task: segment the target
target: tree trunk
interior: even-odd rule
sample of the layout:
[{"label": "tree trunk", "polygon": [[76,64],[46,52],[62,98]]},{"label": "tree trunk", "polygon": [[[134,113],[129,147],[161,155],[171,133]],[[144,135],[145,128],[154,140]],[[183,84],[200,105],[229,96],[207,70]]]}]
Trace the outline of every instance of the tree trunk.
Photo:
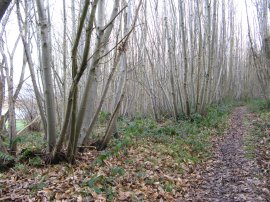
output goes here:
[{"label": "tree trunk", "polygon": [[[90,72],[87,79],[85,88],[83,93],[82,100],[80,104],[80,108],[77,116],[76,125],[76,133],[72,135],[74,135],[75,136],[73,148],[74,149],[76,150],[77,145],[81,130],[83,121],[85,117],[85,112],[88,110],[87,107],[92,107],[94,106],[92,102],[93,102],[92,96],[97,96],[90,93],[97,92],[95,91],[90,91],[95,83],[96,69],[98,68],[99,62],[101,58],[101,51],[106,45],[108,43],[109,37],[112,31],[113,26],[113,22],[116,17],[118,13],[119,3],[120,0],[115,0],[114,7],[108,24],[104,27],[97,27],[98,30],[97,39],[96,45],[94,51],[94,55],[92,59],[92,63],[90,65]],[[86,60],[87,62],[87,58],[86,56]]]},{"label": "tree trunk", "polygon": [[42,49],[42,66],[44,73],[44,81],[45,103],[47,119],[47,123],[48,143],[48,151],[50,152],[54,149],[56,142],[56,126],[55,124],[56,120],[55,109],[54,95],[52,78],[51,67],[52,64],[51,49],[49,41],[49,27],[43,2],[40,0],[36,0],[40,26],[41,39]]},{"label": "tree trunk", "polygon": [[[70,123],[73,102],[75,101],[78,102],[73,98],[77,99],[75,95],[76,95],[76,92],[78,84],[87,66],[87,61],[89,49],[91,38],[92,30],[95,16],[96,8],[96,7],[98,0],[93,1],[93,5],[87,27],[87,34],[82,63],[74,78],[73,79],[69,92],[65,114],[64,120],[63,122],[59,140],[58,139],[57,145],[53,153],[53,158],[55,158],[57,153],[61,151],[66,135],[67,130]],[[77,32],[75,37],[75,41],[72,50],[72,66],[73,70],[77,69],[78,68],[77,59],[77,55],[79,43],[86,18],[87,13],[90,2],[89,0],[86,0],[84,4],[83,10],[80,19]],[[69,137],[69,149],[68,153],[73,153],[74,137],[75,133],[74,135]],[[74,154],[70,159],[71,161],[74,157]]]},{"label": "tree trunk", "polygon": [[[119,49],[121,55],[120,62],[120,77],[119,81],[117,85],[115,98],[114,103],[114,109],[112,113],[111,118],[107,127],[106,130],[105,134],[102,140],[100,145],[98,145],[98,149],[102,150],[102,149],[106,148],[113,134],[117,134],[117,120],[119,116],[120,107],[124,97],[124,93],[126,85],[127,63],[127,59],[126,50],[127,48],[128,36],[126,40]],[[125,13],[124,22],[124,35],[131,32],[128,32],[130,24],[131,12],[131,6],[130,4],[128,8],[129,10],[130,11]],[[136,10],[135,14],[131,28],[131,31],[135,26],[135,24],[137,20],[138,14],[142,1],[143,0],[141,0]]]},{"label": "tree trunk", "polygon": [[[42,98],[39,91],[37,83],[36,76],[34,68],[34,63],[33,63],[31,54],[30,47],[23,33],[22,24],[21,26],[22,19],[19,6],[19,0],[16,1],[17,12],[17,16],[20,34],[24,49],[25,54],[27,61],[29,69],[32,82],[35,95],[39,111],[39,112],[41,116],[43,127],[45,131],[45,137],[47,133],[47,122],[43,109]],[[28,27],[25,28],[28,30]]]},{"label": "tree trunk", "polygon": [[89,136],[92,132],[95,124],[98,119],[98,116],[103,104],[105,100],[105,96],[106,96],[109,89],[109,84],[110,84],[117,66],[120,58],[120,54],[117,54],[116,58],[115,58],[113,67],[110,74],[104,87],[104,90],[102,94],[100,102],[93,117],[89,126],[85,129],[83,128],[82,134],[79,140],[79,146],[83,145],[81,144],[85,144],[88,142]]},{"label": "tree trunk", "polygon": [[188,80],[187,82],[188,74],[188,63],[187,58],[186,41],[186,37],[185,32],[186,34],[185,27],[185,21],[183,13],[184,12],[183,7],[183,0],[179,0],[179,9],[181,22],[182,40],[183,51],[184,63],[184,91],[186,107],[186,111],[185,112],[186,116],[190,117],[190,107],[188,91]]}]

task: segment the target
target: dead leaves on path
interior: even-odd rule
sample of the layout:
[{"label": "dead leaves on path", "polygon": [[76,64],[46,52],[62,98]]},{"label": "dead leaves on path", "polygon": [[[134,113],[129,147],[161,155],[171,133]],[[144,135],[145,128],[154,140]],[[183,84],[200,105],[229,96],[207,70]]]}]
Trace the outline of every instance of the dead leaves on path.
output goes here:
[{"label": "dead leaves on path", "polygon": [[[265,185],[267,184],[262,177],[258,178],[258,174],[259,174],[256,163],[252,160],[245,158],[245,153],[243,149],[245,135],[247,131],[242,122],[245,113],[247,113],[245,108],[239,106],[232,115],[230,121],[230,126],[222,137],[212,139],[215,146],[212,159],[201,165],[196,170],[197,175],[193,178],[189,174],[186,179],[188,180],[191,186],[186,195],[184,195],[184,201],[259,201],[266,202],[268,197],[265,192],[269,190]],[[199,180],[198,176],[203,178]]]}]

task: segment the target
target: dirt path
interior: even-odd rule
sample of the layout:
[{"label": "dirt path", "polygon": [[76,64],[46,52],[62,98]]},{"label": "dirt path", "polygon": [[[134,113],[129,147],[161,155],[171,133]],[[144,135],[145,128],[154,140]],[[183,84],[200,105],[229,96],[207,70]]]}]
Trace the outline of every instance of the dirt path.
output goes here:
[{"label": "dirt path", "polygon": [[246,130],[243,120],[247,112],[246,107],[240,107],[235,110],[231,116],[229,128],[221,139],[215,142],[214,157],[210,160],[193,175],[201,178],[200,182],[196,181],[196,183],[191,183],[190,188],[183,201],[209,201],[214,202],[218,201],[231,202],[236,202],[248,201],[253,202],[270,201],[262,192],[264,186],[262,178],[261,181],[258,176],[260,176],[258,167],[255,162],[245,157],[244,147],[244,137]]}]

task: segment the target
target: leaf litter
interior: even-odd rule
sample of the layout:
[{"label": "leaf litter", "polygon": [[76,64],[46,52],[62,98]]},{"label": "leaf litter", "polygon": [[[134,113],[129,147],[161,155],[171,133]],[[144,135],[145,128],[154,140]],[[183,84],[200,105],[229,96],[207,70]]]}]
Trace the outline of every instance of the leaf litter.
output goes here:
[{"label": "leaf litter", "polygon": [[0,201],[116,201],[233,201],[269,201],[269,186],[265,177],[261,175],[261,170],[256,161],[245,158],[243,147],[244,142],[243,139],[247,131],[243,124],[243,119],[247,112],[246,107],[240,107],[235,110],[230,119],[229,128],[222,137],[212,136],[213,148],[213,156],[203,163],[197,165],[188,160],[181,162],[176,162],[173,157],[169,154],[160,153],[151,141],[147,141],[142,144],[135,144],[131,146],[127,150],[103,159],[101,164],[97,164],[97,159],[103,154],[99,151],[93,150],[79,154],[75,165],[62,164],[45,166],[40,168],[31,167],[26,165],[20,165],[4,173],[0,173]]}]

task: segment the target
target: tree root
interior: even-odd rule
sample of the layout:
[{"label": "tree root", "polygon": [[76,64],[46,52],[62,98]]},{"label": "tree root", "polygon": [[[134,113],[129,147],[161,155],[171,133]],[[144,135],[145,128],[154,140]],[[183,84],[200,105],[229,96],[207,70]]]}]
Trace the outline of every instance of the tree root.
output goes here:
[{"label": "tree root", "polygon": [[69,161],[65,153],[63,152],[58,152],[53,155],[52,153],[50,153],[46,154],[44,158],[44,160],[45,164],[49,165],[50,164],[59,164],[61,162],[69,162]]}]

